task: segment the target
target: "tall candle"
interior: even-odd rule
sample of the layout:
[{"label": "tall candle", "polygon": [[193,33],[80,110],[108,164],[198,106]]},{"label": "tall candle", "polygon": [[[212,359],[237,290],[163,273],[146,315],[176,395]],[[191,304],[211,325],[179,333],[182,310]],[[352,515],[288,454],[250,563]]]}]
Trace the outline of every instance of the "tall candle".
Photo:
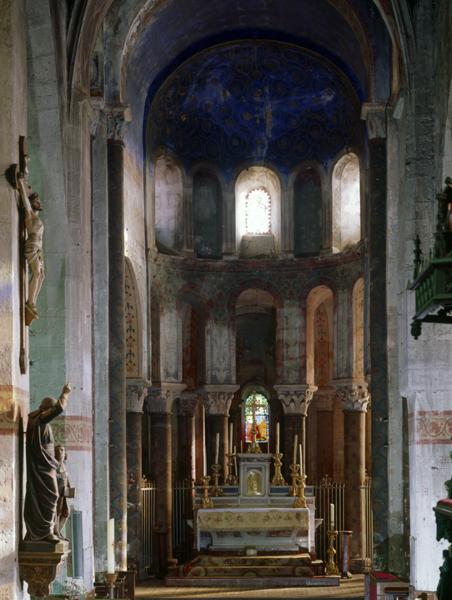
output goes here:
[{"label": "tall candle", "polygon": [[232,421],[229,425],[229,453],[232,453],[233,441],[233,425]]},{"label": "tall candle", "polygon": [[292,464],[296,464],[297,447],[298,445],[298,434],[295,434],[294,440],[293,451],[293,459]]},{"label": "tall candle", "polygon": [[215,464],[219,464],[219,432],[216,432],[215,443]]},{"label": "tall candle", "polygon": [[115,571],[114,544],[115,546],[114,539],[114,518],[111,518],[107,523],[107,573],[114,573]]},{"label": "tall candle", "polygon": [[299,447],[299,452],[300,470],[301,474],[303,474],[303,460],[302,449],[302,445],[300,442]]},{"label": "tall candle", "polygon": [[280,449],[280,424],[278,421],[276,424],[276,453],[279,453]]},{"label": "tall candle", "polygon": [[204,436],[203,451],[203,475],[204,477],[207,476],[207,456],[206,447],[205,438]]},{"label": "tall candle", "polygon": [[234,445],[234,449],[233,453],[234,457],[234,473],[236,477],[238,472],[237,465],[237,460],[236,445]]},{"label": "tall candle", "polygon": [[331,531],[335,530],[335,507],[333,503],[330,503],[330,529]]}]

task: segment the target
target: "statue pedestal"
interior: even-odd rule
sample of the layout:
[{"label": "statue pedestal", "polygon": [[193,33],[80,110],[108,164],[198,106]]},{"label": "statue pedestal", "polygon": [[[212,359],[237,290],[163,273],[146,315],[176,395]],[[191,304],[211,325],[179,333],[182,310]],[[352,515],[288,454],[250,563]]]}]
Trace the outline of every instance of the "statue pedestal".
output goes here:
[{"label": "statue pedestal", "polygon": [[68,555],[69,549],[69,544],[65,541],[61,541],[55,544],[42,541],[22,541],[19,546],[19,570],[20,578],[26,581],[28,585],[28,591],[31,596],[41,597],[49,595],[50,591],[50,585],[55,579],[62,563]]}]

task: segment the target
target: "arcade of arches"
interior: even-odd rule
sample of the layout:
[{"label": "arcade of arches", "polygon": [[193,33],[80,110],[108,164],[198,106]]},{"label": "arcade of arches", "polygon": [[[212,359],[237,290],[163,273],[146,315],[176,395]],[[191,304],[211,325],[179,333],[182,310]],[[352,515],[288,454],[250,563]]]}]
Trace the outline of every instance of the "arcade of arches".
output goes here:
[{"label": "arcade of arches", "polygon": [[443,547],[435,540],[434,504],[445,495],[444,481],[450,478],[452,329],[444,324],[427,325],[416,342],[408,332],[415,302],[411,291],[413,242],[418,235],[426,252],[435,235],[435,196],[452,170],[452,82],[451,3],[447,0],[287,0],[281,1],[120,0],[3,0],[0,4],[0,152],[2,172],[20,160],[19,136],[26,136],[29,160],[27,182],[42,198],[44,280],[33,320],[25,322],[28,271],[35,269],[24,246],[25,231],[20,196],[4,177],[0,188],[0,600],[29,597],[19,573],[19,546],[25,534],[22,516],[27,475],[24,458],[27,415],[70,380],[73,389],[65,413],[53,421],[55,440],[67,448],[67,471],[77,494],[70,502],[78,535],[72,567],[63,566],[54,589],[79,579],[90,592],[95,574],[107,571],[107,523],[113,517],[117,569],[145,571],[142,478],[153,482],[154,567],[161,576],[174,564],[175,516],[180,482],[199,482],[218,456],[225,482],[234,473],[234,458],[250,442],[250,398],[259,399],[258,443],[264,452],[275,453],[278,436],[287,482],[295,437],[300,441],[308,487],[327,479],[342,487],[342,527],[352,531],[349,566],[353,572],[388,571],[410,583],[411,595],[436,590]]}]

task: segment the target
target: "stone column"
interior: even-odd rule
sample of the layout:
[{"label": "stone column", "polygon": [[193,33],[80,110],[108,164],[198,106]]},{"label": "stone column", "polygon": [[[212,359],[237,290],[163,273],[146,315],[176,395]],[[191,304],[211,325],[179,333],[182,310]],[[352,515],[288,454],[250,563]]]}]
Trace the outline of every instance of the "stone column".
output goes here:
[{"label": "stone column", "polygon": [[314,406],[315,410],[316,430],[315,442],[313,439],[313,451],[309,455],[315,457],[315,469],[309,469],[309,463],[308,468],[313,480],[315,475],[315,479],[317,480],[326,475],[334,478],[336,457],[339,449],[343,445],[343,441],[336,439],[335,432],[336,424],[334,420],[334,402],[336,391],[334,388],[325,387],[318,390],[315,394]]},{"label": "stone column", "polygon": [[178,481],[190,481],[196,479],[196,459],[195,436],[195,413],[198,403],[198,392],[194,391],[183,391],[177,403],[178,437],[177,459],[176,476]]},{"label": "stone column", "polygon": [[127,477],[126,454],[126,395],[125,374],[124,273],[124,150],[123,133],[125,121],[124,107],[116,107],[106,111],[107,121],[108,216],[109,245],[108,249],[109,265],[109,380],[110,406],[110,450],[109,454],[110,472],[110,514],[115,520],[116,563],[119,570],[127,570]]},{"label": "stone column", "polygon": [[316,386],[307,384],[281,384],[273,386],[284,410],[283,446],[284,458],[283,457],[284,471],[286,479],[290,477],[289,467],[293,459],[293,446],[295,433],[298,434],[299,443],[301,443],[303,448],[303,469],[306,474],[306,418],[313,395],[317,388]]},{"label": "stone column", "polygon": [[133,567],[140,573],[141,548],[143,541],[141,537],[141,491],[142,469],[142,423],[144,399],[150,384],[141,379],[127,379],[127,473],[128,477],[127,514],[128,564],[128,568]]},{"label": "stone column", "polygon": [[154,546],[157,550],[155,567],[158,575],[163,576],[167,573],[169,565],[173,564],[172,531],[172,465],[171,418],[173,402],[185,388],[185,384],[162,382],[159,387],[152,387],[147,395],[146,406],[147,410],[151,415],[150,438],[151,446],[151,476],[156,486],[155,513]]},{"label": "stone column", "polygon": [[342,403],[344,412],[344,446],[345,462],[344,466],[345,484],[345,528],[353,531],[351,542],[351,570],[356,573],[367,571],[370,567],[370,560],[365,555],[365,539],[366,531],[364,497],[362,488],[365,481],[365,433],[366,423],[365,419],[369,398],[366,382],[356,382],[352,380],[343,380],[335,382],[338,397]]},{"label": "stone column", "polygon": [[228,444],[228,420],[231,403],[235,393],[239,389],[239,385],[229,384],[223,384],[221,385],[208,385],[204,386],[205,395],[204,402],[206,413],[206,425],[205,430],[206,440],[207,466],[208,474],[211,475],[210,466],[214,463],[215,455],[215,442],[216,434],[218,431],[220,440],[219,447],[219,461],[223,468],[221,473],[225,479],[228,475],[227,459],[226,455],[229,451]]}]

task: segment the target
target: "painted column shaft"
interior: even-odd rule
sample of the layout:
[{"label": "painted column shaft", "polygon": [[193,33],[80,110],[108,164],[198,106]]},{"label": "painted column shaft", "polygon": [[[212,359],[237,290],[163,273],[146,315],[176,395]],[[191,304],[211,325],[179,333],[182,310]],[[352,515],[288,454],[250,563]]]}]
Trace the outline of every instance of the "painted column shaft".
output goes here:
[{"label": "painted column shaft", "polygon": [[178,459],[176,467],[177,471],[177,481],[189,481],[196,479],[195,464],[196,453],[195,442],[195,419],[194,415],[183,414],[177,416],[178,422]]},{"label": "painted column shaft", "polygon": [[111,516],[115,519],[115,539],[117,568],[124,571],[127,567],[127,479],[126,456],[126,403],[125,372],[124,277],[124,146],[122,141],[109,139],[107,153],[108,157],[109,249],[109,371],[110,405],[110,495]]},{"label": "painted column shaft", "polygon": [[127,503],[127,528],[128,550],[128,561],[129,567],[134,566],[140,572],[140,563],[142,543],[141,536],[141,512],[142,508],[141,501],[142,459],[142,413],[132,412],[127,412],[127,464],[128,480]]}]

